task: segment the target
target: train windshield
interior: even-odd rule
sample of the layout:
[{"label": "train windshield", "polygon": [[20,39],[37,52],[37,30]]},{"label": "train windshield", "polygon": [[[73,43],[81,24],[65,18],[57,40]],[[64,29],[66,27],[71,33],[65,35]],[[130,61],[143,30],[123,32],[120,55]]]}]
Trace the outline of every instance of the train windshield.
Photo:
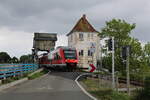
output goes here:
[{"label": "train windshield", "polygon": [[76,59],[76,50],[64,50],[64,54],[66,59]]}]

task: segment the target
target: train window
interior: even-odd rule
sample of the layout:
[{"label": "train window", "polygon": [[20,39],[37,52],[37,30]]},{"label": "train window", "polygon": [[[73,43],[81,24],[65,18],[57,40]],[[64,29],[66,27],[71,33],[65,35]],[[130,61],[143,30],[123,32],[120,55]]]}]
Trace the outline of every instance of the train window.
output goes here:
[{"label": "train window", "polygon": [[62,59],[59,55],[59,59],[61,60]]},{"label": "train window", "polygon": [[54,59],[57,60],[61,59],[61,58],[58,53],[55,53],[54,55]]},{"label": "train window", "polygon": [[66,59],[76,59],[76,51],[74,50],[64,50],[64,54]]},{"label": "train window", "polygon": [[56,58],[58,61],[58,54],[56,52]]},{"label": "train window", "polygon": [[58,55],[57,54],[57,59],[60,60],[62,58]]},{"label": "train window", "polygon": [[57,60],[57,57],[55,53],[54,56],[54,60]]}]

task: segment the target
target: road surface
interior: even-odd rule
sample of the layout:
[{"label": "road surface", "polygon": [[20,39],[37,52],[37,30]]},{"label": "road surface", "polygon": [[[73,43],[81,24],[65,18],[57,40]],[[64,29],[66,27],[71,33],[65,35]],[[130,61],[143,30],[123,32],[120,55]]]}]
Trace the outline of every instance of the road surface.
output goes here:
[{"label": "road surface", "polygon": [[0,100],[91,100],[91,98],[90,98],[82,92],[82,91],[77,85],[74,80],[80,74],[76,72],[53,72],[48,75],[40,78],[34,79],[36,80],[31,80],[16,86],[12,87],[1,92],[0,93]]}]

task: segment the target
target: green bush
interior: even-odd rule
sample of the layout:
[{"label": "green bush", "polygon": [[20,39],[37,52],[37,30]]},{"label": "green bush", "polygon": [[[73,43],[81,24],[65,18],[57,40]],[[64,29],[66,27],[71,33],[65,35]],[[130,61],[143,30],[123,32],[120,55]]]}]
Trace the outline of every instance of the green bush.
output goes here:
[{"label": "green bush", "polygon": [[130,100],[129,96],[125,95],[126,94],[116,92],[111,89],[100,89],[96,91],[91,91],[89,92],[102,100]]},{"label": "green bush", "polygon": [[137,95],[135,96],[134,100],[150,100],[150,77],[146,77],[144,83],[144,88],[140,90],[137,91]]},{"label": "green bush", "polygon": [[82,80],[82,81],[86,86],[88,91],[95,96],[101,100],[130,100],[130,97],[127,95],[123,93],[119,93],[115,91],[114,92],[111,88],[107,87],[104,86],[103,88],[102,84],[100,88],[99,85],[98,81],[89,79],[85,79],[87,80]]}]

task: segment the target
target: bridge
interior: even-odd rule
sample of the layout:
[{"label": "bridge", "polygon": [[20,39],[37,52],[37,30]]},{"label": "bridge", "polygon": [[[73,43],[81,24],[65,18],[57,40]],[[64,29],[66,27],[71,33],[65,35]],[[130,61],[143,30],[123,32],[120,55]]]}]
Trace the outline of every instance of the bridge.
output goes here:
[{"label": "bridge", "polygon": [[[2,92],[0,89],[0,100],[92,100],[92,99],[82,92],[82,91],[76,83],[75,80],[81,73],[82,72],[50,72],[49,70],[49,73],[39,78],[32,80],[25,81],[25,82],[14,86],[7,89],[2,90]],[[38,69],[38,65],[36,64],[1,64],[0,71],[0,78],[5,80],[6,78],[10,77],[14,77],[20,75],[21,75],[24,73],[33,72],[37,70]]]},{"label": "bridge", "polygon": [[44,51],[48,52],[52,49],[54,49],[55,45],[56,40],[57,42],[57,34],[55,33],[40,33],[36,32],[34,33],[33,44],[32,53],[34,60],[35,63],[38,63],[38,52],[40,51]]}]

